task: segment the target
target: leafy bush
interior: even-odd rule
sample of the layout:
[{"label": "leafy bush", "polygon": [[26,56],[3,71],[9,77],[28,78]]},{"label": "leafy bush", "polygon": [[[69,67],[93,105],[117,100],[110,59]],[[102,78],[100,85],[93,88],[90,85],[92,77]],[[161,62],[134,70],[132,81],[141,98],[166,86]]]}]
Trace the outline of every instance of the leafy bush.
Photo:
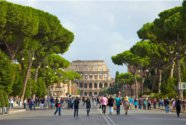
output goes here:
[{"label": "leafy bush", "polygon": [[175,88],[176,86],[176,82],[175,78],[169,78],[167,82],[168,83],[163,83],[161,87],[162,95],[164,95],[171,98],[174,97],[176,97],[177,93]]},{"label": "leafy bush", "polygon": [[8,102],[8,96],[5,91],[1,90],[0,91],[0,107],[8,107],[9,103]]}]

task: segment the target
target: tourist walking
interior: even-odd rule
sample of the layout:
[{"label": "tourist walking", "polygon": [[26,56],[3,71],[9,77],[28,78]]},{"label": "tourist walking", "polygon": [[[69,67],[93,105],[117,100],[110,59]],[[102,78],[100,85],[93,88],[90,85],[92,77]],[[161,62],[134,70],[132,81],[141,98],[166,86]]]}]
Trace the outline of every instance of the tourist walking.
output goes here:
[{"label": "tourist walking", "polygon": [[78,113],[79,105],[79,99],[80,98],[76,97],[73,103],[75,104],[73,104],[74,106],[74,118],[77,117],[78,117]]},{"label": "tourist walking", "polygon": [[108,100],[105,95],[101,97],[101,101],[102,109],[102,113],[105,114],[106,112],[106,107],[108,103]]},{"label": "tourist walking", "polygon": [[178,98],[177,97],[175,104],[177,116],[178,118],[180,116],[181,108],[181,100]]},{"label": "tourist walking", "polygon": [[168,97],[164,100],[165,112],[168,113],[169,113],[169,101]]},{"label": "tourist walking", "polygon": [[88,117],[89,115],[89,114],[91,106],[91,102],[89,97],[85,100],[84,101],[83,105],[86,104],[87,114]]},{"label": "tourist walking", "polygon": [[123,103],[125,114],[126,116],[128,113],[128,112],[130,105],[129,101],[127,97],[125,97],[123,101]]},{"label": "tourist walking", "polygon": [[56,104],[55,102],[56,110],[54,113],[55,116],[57,112],[58,112],[59,117],[61,114],[61,105],[60,98],[59,98],[57,99],[56,100]]},{"label": "tourist walking", "polygon": [[118,94],[117,97],[115,99],[116,111],[117,115],[121,114],[120,113],[120,105],[122,104],[121,101],[121,97],[120,99]]},{"label": "tourist walking", "polygon": [[109,114],[112,114],[113,112],[114,99],[114,97],[113,99],[111,95],[108,100],[109,112]]}]

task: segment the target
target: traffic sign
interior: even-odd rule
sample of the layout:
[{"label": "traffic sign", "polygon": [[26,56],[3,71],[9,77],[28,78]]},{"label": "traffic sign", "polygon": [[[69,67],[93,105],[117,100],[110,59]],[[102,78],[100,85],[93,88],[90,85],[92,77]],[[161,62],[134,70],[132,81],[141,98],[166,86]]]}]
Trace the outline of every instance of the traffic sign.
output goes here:
[{"label": "traffic sign", "polygon": [[182,90],[186,89],[186,82],[180,82],[179,85],[179,89],[183,89]]}]

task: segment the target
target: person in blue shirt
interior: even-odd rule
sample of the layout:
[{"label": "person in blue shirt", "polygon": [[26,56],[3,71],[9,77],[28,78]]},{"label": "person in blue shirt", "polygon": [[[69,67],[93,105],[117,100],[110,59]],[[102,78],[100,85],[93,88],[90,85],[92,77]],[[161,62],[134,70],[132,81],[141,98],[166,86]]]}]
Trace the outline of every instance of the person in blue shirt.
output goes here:
[{"label": "person in blue shirt", "polygon": [[119,96],[118,94],[117,97],[115,99],[116,111],[117,115],[121,114],[120,113],[120,106],[122,103],[122,101],[120,97]]}]

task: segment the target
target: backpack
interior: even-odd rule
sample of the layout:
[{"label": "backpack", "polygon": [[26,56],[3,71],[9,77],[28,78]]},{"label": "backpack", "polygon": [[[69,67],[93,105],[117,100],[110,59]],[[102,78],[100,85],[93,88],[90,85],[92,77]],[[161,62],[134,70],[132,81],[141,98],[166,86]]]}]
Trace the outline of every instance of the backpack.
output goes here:
[{"label": "backpack", "polygon": [[61,105],[59,102],[57,107],[59,107],[57,108],[61,107]]}]

